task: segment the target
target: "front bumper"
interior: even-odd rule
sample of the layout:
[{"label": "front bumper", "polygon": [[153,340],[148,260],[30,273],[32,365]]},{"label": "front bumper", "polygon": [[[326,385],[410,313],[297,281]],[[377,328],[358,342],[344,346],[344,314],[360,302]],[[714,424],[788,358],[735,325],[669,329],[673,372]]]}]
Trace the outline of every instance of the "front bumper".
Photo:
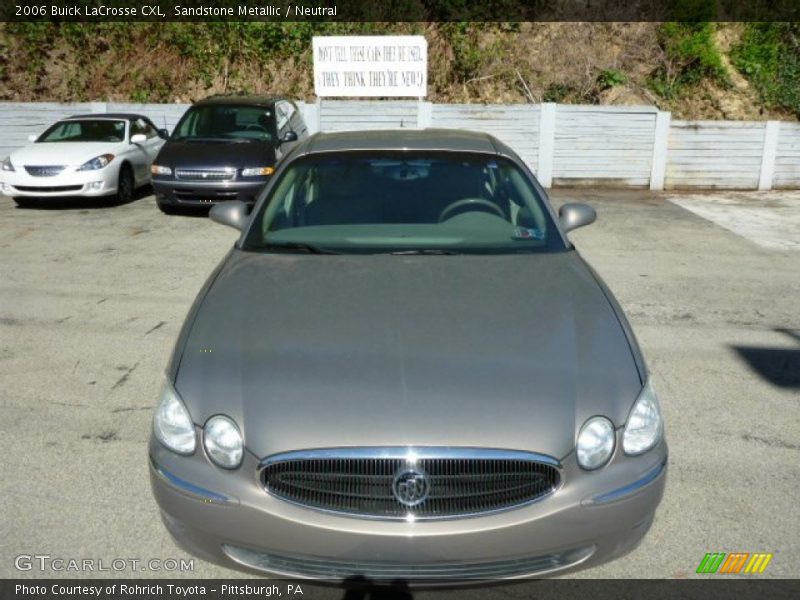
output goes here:
[{"label": "front bumper", "polygon": [[580,470],[572,454],[563,464],[564,484],[551,496],[540,502],[496,514],[460,519],[415,522],[377,521],[330,514],[290,504],[266,493],[257,480],[257,459],[249,454],[237,471],[224,471],[211,465],[200,450],[191,457],[177,456],[151,440],[151,485],[166,527],[177,543],[190,553],[223,566],[283,576],[340,581],[358,577],[373,581],[406,581],[412,584],[470,582],[549,575],[597,565],[629,553],[638,545],[650,527],[665,486],[667,454],[666,442],[641,457],[616,456],[605,468],[589,473]]},{"label": "front bumper", "polygon": [[92,197],[111,195],[117,193],[117,182],[118,168],[114,168],[113,163],[105,168],[89,171],[76,171],[74,167],[68,167],[56,176],[37,177],[30,175],[21,168],[14,172],[3,172],[0,176],[0,193],[13,197],[34,197],[38,198],[83,196]]},{"label": "front bumper", "polygon": [[163,206],[207,206],[226,201],[239,200],[250,205],[254,204],[258,195],[267,183],[268,179],[263,179],[255,181],[238,181],[210,182],[155,179],[154,177],[152,184],[158,203]]}]

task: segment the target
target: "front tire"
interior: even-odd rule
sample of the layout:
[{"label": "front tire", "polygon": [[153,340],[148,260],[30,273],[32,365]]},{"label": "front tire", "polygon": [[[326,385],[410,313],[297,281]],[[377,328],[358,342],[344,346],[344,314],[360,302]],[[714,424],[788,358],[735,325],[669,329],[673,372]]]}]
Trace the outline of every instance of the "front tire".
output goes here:
[{"label": "front tire", "polygon": [[174,215],[179,213],[179,208],[170,204],[162,203],[157,201],[157,206],[164,214],[169,215]]},{"label": "front tire", "polygon": [[117,191],[115,199],[117,203],[122,204],[130,202],[133,198],[134,186],[134,178],[131,168],[126,164],[121,166],[118,178],[117,187]]}]

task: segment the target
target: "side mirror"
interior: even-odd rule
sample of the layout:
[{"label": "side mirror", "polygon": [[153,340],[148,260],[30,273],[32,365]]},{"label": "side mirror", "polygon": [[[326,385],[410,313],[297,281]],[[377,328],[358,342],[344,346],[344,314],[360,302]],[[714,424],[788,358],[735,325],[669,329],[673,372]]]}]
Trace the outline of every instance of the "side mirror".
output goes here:
[{"label": "side mirror", "polygon": [[296,142],[298,139],[297,133],[293,130],[289,130],[282,136],[278,143],[278,147],[279,146],[285,143]]},{"label": "side mirror", "polygon": [[131,144],[141,144],[145,143],[147,139],[145,135],[143,134],[136,134],[131,136],[130,140]]},{"label": "side mirror", "polygon": [[249,219],[249,209],[244,202],[237,200],[218,203],[212,207],[209,213],[210,219],[215,222],[224,225],[232,227],[240,231],[243,231]]},{"label": "side mirror", "polygon": [[597,215],[595,209],[588,205],[580,203],[566,203],[559,210],[559,220],[565,233],[590,224],[595,221]]},{"label": "side mirror", "polygon": [[166,129],[159,129],[158,132],[159,136],[163,139],[168,139],[169,137],[169,131]]},{"label": "side mirror", "polygon": [[28,142],[35,142],[38,138],[38,136],[36,135],[29,135],[27,138]]}]

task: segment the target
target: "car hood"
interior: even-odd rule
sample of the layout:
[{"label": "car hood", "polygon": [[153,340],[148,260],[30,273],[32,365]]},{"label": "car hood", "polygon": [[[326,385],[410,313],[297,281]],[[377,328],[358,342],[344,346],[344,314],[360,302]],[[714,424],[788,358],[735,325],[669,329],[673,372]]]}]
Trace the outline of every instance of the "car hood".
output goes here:
[{"label": "car hood", "polygon": [[275,149],[269,144],[257,142],[243,143],[208,142],[181,142],[169,140],[161,149],[155,160],[156,164],[172,168],[215,168],[232,167],[236,168],[268,166],[275,164]]},{"label": "car hood", "polygon": [[13,166],[48,166],[55,165],[78,166],[93,158],[106,153],[118,154],[127,148],[128,144],[117,142],[45,142],[31,144],[12,153],[10,157]]},{"label": "car hood", "polygon": [[618,426],[623,424],[641,386],[628,340],[607,298],[576,252],[509,256],[368,256],[270,255],[233,251],[196,311],[184,341],[175,383],[195,422],[201,426],[213,414],[228,414],[243,428],[247,448],[258,457],[291,450],[326,447],[399,445],[492,447],[534,451],[561,458],[573,450],[576,431],[588,416],[606,415]]}]

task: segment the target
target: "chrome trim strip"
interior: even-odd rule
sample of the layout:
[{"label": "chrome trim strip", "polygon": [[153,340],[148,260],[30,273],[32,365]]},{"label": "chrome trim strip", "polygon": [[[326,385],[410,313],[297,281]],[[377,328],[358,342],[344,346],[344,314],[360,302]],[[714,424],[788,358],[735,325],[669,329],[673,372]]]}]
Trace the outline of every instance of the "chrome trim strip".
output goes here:
[{"label": "chrome trim strip", "polygon": [[166,481],[179,489],[205,501],[220,504],[225,504],[232,502],[227,496],[201,487],[193,484],[176,476],[156,463],[152,456],[150,460],[152,468]]},{"label": "chrome trim strip", "polygon": [[269,456],[261,460],[259,469],[281,462],[292,460],[336,459],[404,459],[408,460],[421,459],[478,459],[517,460],[534,461],[547,464],[558,469],[562,468],[561,462],[551,456],[525,451],[468,447],[403,446],[389,446],[385,447],[345,447],[312,449],[286,452]]},{"label": "chrome trim strip", "polygon": [[663,474],[667,467],[667,457],[661,463],[641,478],[627,485],[583,501],[581,505],[588,506],[593,506],[610,503],[634,494],[641,490],[657,479]]},{"label": "chrome trim strip", "polygon": [[221,549],[230,560],[245,567],[280,576],[327,581],[341,581],[363,576],[366,580],[389,581],[401,579],[411,585],[430,583],[445,585],[451,582],[479,582],[493,580],[539,576],[565,570],[583,563],[593,556],[598,548],[593,544],[568,550],[531,557],[504,559],[484,562],[460,561],[417,563],[401,563],[389,561],[375,561],[346,562],[317,556],[300,556],[278,555],[223,543]]}]

